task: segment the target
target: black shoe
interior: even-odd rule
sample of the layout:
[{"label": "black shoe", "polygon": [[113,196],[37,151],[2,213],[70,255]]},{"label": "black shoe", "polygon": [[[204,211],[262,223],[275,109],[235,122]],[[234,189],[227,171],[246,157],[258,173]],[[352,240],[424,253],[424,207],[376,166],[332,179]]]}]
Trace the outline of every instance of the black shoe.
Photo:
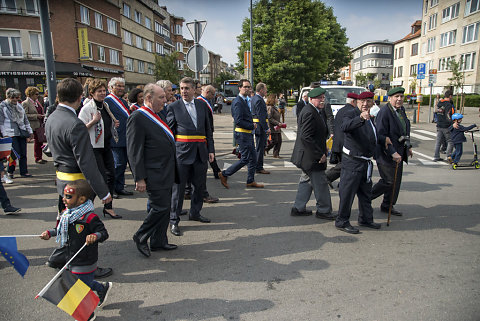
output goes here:
[{"label": "black shoe", "polygon": [[199,217],[189,217],[189,220],[194,221],[198,221],[204,223],[210,223],[211,221],[211,220],[201,215],[197,216]]},{"label": "black shoe", "polygon": [[121,219],[122,217],[121,215],[117,214],[113,215],[107,211],[108,210],[104,208],[103,210],[103,214],[105,218],[107,214],[108,215],[113,219]]},{"label": "black shoe", "polygon": [[160,247],[151,247],[150,250],[153,251],[158,251],[163,250],[168,251],[177,249],[177,245],[173,244],[166,244]]},{"label": "black shoe", "polygon": [[219,202],[219,198],[215,197],[209,195],[209,196],[203,198],[203,201],[206,203],[217,203]]},{"label": "black shoe", "polygon": [[317,211],[315,215],[318,218],[329,220],[335,220],[337,217],[338,216],[334,214],[330,212],[331,213],[320,213]]},{"label": "black shoe", "polygon": [[181,216],[186,215],[188,214],[188,210],[182,210],[180,214]]},{"label": "black shoe", "polygon": [[184,200],[191,200],[191,195],[189,192],[188,194],[184,194]]},{"label": "black shoe", "polygon": [[358,234],[360,230],[354,227],[349,224],[342,227],[340,227],[336,226],[337,229],[351,234]]},{"label": "black shoe", "polygon": [[94,277],[95,279],[99,279],[107,277],[113,274],[113,269],[111,268],[105,268],[97,267],[97,268],[94,273]]},{"label": "black shoe", "polygon": [[443,159],[441,158],[434,158],[433,160],[434,162],[443,161]]},{"label": "black shoe", "polygon": [[139,238],[135,235],[134,234],[133,239],[134,241],[137,247],[137,248],[141,254],[147,257],[150,257],[151,253],[147,243],[140,243],[140,242]]},{"label": "black shoe", "polygon": [[115,199],[120,199],[121,198],[118,194],[114,193],[113,192],[112,198]]},{"label": "black shoe", "polygon": [[4,209],[4,213],[7,215],[13,215],[19,213],[21,210],[21,208],[17,208],[11,205],[9,205],[5,208]]},{"label": "black shoe", "polygon": [[216,179],[220,179],[219,174],[219,172],[214,172],[214,178]]},{"label": "black shoe", "polygon": [[370,228],[375,229],[379,229],[381,228],[381,224],[372,222],[370,223],[362,223],[358,222],[359,226],[367,227]]},{"label": "black shoe", "polygon": [[291,212],[291,216],[309,216],[313,214],[314,213],[310,210],[300,211],[294,207],[292,207]]},{"label": "black shoe", "polygon": [[177,236],[181,236],[182,234],[177,224],[172,224],[174,225],[171,225],[170,231],[173,235]]},{"label": "black shoe", "polygon": [[97,292],[98,296],[100,300],[98,304],[98,307],[101,308],[103,307],[107,299],[109,293],[113,286],[113,283],[111,282],[107,282],[103,284],[104,286],[104,290],[102,291]]},{"label": "black shoe", "polygon": [[133,195],[133,192],[132,192],[125,190],[122,190],[115,192],[119,195],[125,196],[129,196]]},{"label": "black shoe", "polygon": [[33,176],[32,174],[27,173],[25,174],[19,175],[24,178],[29,178]]},{"label": "black shoe", "polygon": [[[391,214],[397,216],[401,216],[403,215],[402,212],[401,212],[397,210],[393,207],[392,208]],[[381,207],[381,212],[387,213],[389,212],[389,208],[387,207]]]}]

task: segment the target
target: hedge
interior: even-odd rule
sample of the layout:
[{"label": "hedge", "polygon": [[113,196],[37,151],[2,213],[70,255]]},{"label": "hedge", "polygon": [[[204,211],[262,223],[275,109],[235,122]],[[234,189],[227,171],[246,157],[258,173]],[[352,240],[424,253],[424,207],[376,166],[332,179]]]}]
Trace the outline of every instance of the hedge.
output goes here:
[{"label": "hedge", "polygon": [[[480,107],[480,95],[465,95],[465,102],[464,106],[467,107]],[[423,105],[427,105],[428,107],[430,99],[432,99],[432,107],[436,95],[423,95],[423,100],[421,104]],[[405,96],[404,101],[407,102],[407,95],[409,94],[405,94]],[[453,96],[453,101],[455,104],[456,100],[456,96]],[[459,95],[458,99],[460,105],[460,103],[461,97]]]}]

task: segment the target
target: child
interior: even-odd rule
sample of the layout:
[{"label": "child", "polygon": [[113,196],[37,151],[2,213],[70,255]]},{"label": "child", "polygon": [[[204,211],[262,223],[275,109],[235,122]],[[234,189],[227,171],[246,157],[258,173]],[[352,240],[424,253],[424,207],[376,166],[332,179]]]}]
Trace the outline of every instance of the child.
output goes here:
[{"label": "child", "polygon": [[[51,236],[55,236],[61,247],[66,243],[68,260],[86,243],[87,245],[75,258],[70,264],[69,269],[74,274],[94,291],[96,291],[100,300],[98,306],[103,306],[112,287],[112,282],[101,283],[94,280],[94,273],[97,268],[98,252],[98,242],[103,242],[109,237],[108,233],[100,219],[97,215],[93,213],[94,207],[90,198],[92,191],[86,180],[77,180],[67,184],[64,190],[64,195],[63,200],[67,208],[62,214],[58,226],[54,229],[48,230],[42,233],[41,238],[47,241]],[[89,320],[95,319],[93,313]]]},{"label": "child", "polygon": [[462,121],[463,115],[459,113],[454,113],[452,116],[453,124],[449,128],[451,134],[451,138],[453,145],[454,143],[455,150],[449,158],[448,156],[448,161],[457,165],[462,155],[463,151],[463,142],[466,142],[466,138],[463,132],[473,129],[477,124],[470,125],[472,126],[465,127],[460,124]]}]

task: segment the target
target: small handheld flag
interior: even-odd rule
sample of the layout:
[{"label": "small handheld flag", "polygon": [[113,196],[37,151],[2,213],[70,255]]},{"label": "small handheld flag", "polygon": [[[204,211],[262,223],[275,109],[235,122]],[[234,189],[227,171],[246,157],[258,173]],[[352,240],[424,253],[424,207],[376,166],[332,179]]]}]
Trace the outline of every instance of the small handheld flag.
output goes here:
[{"label": "small handheld flag", "polygon": [[17,248],[16,237],[0,237],[0,252],[5,258],[15,269],[23,278],[29,266],[29,261],[22,253],[18,252]]}]

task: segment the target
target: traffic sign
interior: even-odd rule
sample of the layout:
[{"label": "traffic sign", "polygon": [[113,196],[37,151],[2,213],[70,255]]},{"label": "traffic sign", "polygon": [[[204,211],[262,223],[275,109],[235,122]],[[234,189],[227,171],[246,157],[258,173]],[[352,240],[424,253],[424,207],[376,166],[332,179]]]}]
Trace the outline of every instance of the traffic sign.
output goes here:
[{"label": "traffic sign", "polygon": [[186,23],[186,25],[192,36],[194,41],[194,43],[198,43],[204,31],[207,24],[207,21],[198,21],[196,20],[193,22]]},{"label": "traffic sign", "polygon": [[429,74],[437,74],[437,69],[430,69],[429,72]]},{"label": "traffic sign", "polygon": [[429,84],[433,84],[436,83],[437,75],[435,74],[431,74],[433,73],[429,74]]},{"label": "traffic sign", "polygon": [[425,74],[417,74],[417,79],[425,79]]},{"label": "traffic sign", "polygon": [[198,44],[196,44],[191,47],[190,48],[187,53],[187,65],[191,70],[195,72],[199,72],[206,68],[209,62],[209,55],[207,50],[202,46]]},{"label": "traffic sign", "polygon": [[[423,74],[424,76],[426,68],[426,64],[424,63],[419,63],[417,67],[417,74]],[[419,79],[425,79],[423,78],[416,78]]]}]

